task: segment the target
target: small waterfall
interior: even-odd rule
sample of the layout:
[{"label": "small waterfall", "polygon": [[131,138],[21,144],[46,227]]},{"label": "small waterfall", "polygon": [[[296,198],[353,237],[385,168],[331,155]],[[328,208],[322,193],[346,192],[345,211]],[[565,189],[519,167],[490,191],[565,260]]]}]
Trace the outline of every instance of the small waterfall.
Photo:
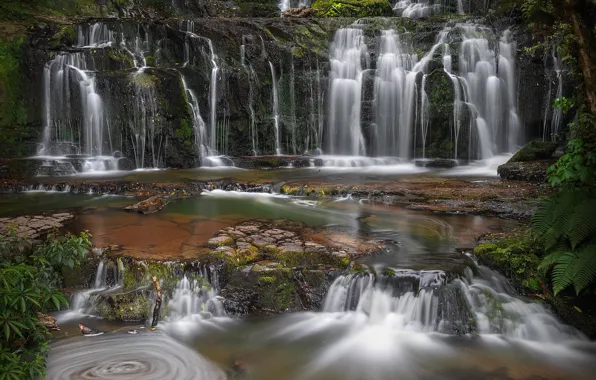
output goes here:
[{"label": "small waterfall", "polygon": [[[557,108],[553,108],[554,101],[563,97],[563,71],[561,61],[556,49],[556,45],[553,45],[549,55],[545,57],[546,77],[549,78],[548,83],[548,92],[545,101],[543,123],[543,141],[556,141],[557,136],[560,132],[563,121],[563,117],[561,109]],[[553,74],[557,82],[555,96],[552,96],[552,90]],[[549,114],[552,109],[552,115]],[[550,67],[546,66],[550,63]],[[550,125],[548,122],[550,119]],[[549,115],[551,116],[549,120]]]},{"label": "small waterfall", "polygon": [[259,143],[258,140],[258,135],[256,125],[256,118],[254,101],[255,93],[254,95],[255,89],[254,88],[256,83],[258,89],[258,77],[249,61],[247,64],[246,53],[246,36],[243,37],[240,54],[241,60],[241,64],[247,74],[249,85],[249,92],[248,107],[250,119],[249,121],[251,141],[252,151],[253,155],[257,156],[259,151],[258,148]]},{"label": "small waterfall", "polygon": [[217,64],[218,59],[214,51],[211,39],[206,39],[209,49],[209,56],[212,64],[212,68],[210,82],[209,94],[210,114],[209,118],[210,128],[210,133],[209,148],[213,151],[217,151],[217,130],[217,79],[219,68]]},{"label": "small waterfall", "polygon": [[121,260],[117,260],[117,264],[116,268],[113,268],[113,283],[108,283],[108,266],[103,258],[99,263],[96,272],[92,288],[77,292],[73,294],[70,304],[70,312],[59,318],[67,320],[82,315],[80,314],[87,315],[92,314],[96,298],[100,293],[107,292],[122,288],[125,268]]},{"label": "small waterfall", "polygon": [[[401,17],[414,18],[429,17],[442,11],[443,7],[440,0],[398,0],[393,9],[401,13]],[[461,4],[461,0],[458,0],[458,9]],[[463,12],[463,5],[462,7],[462,14]]]},{"label": "small waterfall", "polygon": [[328,124],[325,136],[323,137],[325,153],[338,155],[366,155],[365,143],[360,124],[362,79],[363,70],[367,68],[369,59],[367,46],[364,41],[364,35],[362,30],[354,28],[343,28],[336,31],[330,47],[330,80]]},{"label": "small waterfall", "polygon": [[499,334],[506,337],[545,342],[560,342],[568,340],[584,340],[583,335],[573,328],[562,324],[542,304],[527,302],[515,296],[512,288],[501,275],[485,267],[479,267],[479,276],[474,277],[471,270],[467,269],[463,278],[448,282],[446,274],[441,271],[424,271],[396,270],[394,275],[386,276],[367,274],[354,274],[337,278],[331,286],[325,299],[323,312],[357,313],[366,318],[369,325],[384,324],[394,329],[424,332],[439,332],[448,334],[476,332],[480,334]]},{"label": "small waterfall", "polygon": [[189,328],[196,328],[206,323],[212,325],[223,317],[227,317],[223,304],[223,300],[219,295],[219,283],[217,271],[213,268],[209,267],[202,267],[199,273],[193,274],[190,278],[186,275],[178,282],[170,300],[168,301],[167,306],[168,315],[165,318],[163,324],[165,330],[174,334],[184,337],[188,337]]},{"label": "small waterfall", "polygon": [[272,85],[272,110],[274,123],[275,135],[275,149],[276,155],[281,155],[281,143],[279,119],[279,95],[278,82],[276,76],[274,67],[271,61],[269,61],[270,71],[271,69]]}]

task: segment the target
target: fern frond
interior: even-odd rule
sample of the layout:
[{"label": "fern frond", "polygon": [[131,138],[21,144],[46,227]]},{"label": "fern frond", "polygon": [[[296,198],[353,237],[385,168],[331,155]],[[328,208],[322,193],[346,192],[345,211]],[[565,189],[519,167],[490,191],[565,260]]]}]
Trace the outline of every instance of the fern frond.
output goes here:
[{"label": "fern frond", "polygon": [[566,234],[569,239],[573,249],[574,249],[583,242],[596,234],[596,218],[593,217],[596,215],[596,199],[587,199],[575,206],[575,212],[566,227]]},{"label": "fern frond", "polygon": [[568,287],[573,284],[574,276],[575,265],[574,264],[577,258],[576,254],[570,252],[566,252],[566,253],[558,257],[558,258],[554,265],[551,278],[552,278],[553,290],[555,295]]},{"label": "fern frond", "polygon": [[551,253],[544,257],[538,267],[539,270],[547,270],[551,268],[554,264],[558,262],[562,255],[566,255],[569,251],[564,249],[554,249]]},{"label": "fern frond", "polygon": [[556,198],[549,198],[542,201],[538,208],[532,217],[531,222],[531,229],[538,237],[542,237],[548,230],[552,226],[554,218],[553,217],[553,211],[557,204]]},{"label": "fern frond", "polygon": [[592,244],[585,245],[576,253],[577,257],[574,264],[574,271],[573,284],[578,295],[584,289],[596,280],[596,245]]}]

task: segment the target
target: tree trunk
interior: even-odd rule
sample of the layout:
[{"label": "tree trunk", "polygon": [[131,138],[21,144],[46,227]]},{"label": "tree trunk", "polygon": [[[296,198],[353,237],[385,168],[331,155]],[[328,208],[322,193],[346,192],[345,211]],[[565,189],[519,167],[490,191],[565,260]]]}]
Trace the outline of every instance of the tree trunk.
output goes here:
[{"label": "tree trunk", "polygon": [[576,4],[579,0],[564,0],[565,18],[571,23],[578,46],[579,55],[578,63],[583,75],[587,99],[587,106],[592,114],[596,116],[596,59],[593,48],[594,48],[593,39],[582,18],[579,12]]},{"label": "tree trunk", "polygon": [[153,276],[152,279],[155,288],[156,294],[155,304],[153,312],[153,316],[152,320],[151,327],[153,327],[157,326],[159,319],[160,312],[162,301],[162,290],[159,282],[157,277]]}]

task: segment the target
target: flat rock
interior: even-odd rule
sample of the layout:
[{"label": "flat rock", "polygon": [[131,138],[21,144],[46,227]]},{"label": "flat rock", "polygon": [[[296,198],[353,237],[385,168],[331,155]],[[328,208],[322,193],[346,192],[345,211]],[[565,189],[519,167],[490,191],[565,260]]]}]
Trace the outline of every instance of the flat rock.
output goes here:
[{"label": "flat rock", "polygon": [[156,195],[130,206],[125,207],[125,210],[129,211],[138,212],[144,214],[151,214],[156,212],[160,210],[168,204],[169,200],[165,197],[161,195]]}]

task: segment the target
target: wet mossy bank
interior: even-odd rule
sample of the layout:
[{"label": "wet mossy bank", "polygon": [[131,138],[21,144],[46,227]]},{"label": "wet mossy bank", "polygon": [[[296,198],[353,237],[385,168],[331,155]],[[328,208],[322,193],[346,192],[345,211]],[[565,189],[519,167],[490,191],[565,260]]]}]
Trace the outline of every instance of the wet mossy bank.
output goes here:
[{"label": "wet mossy bank", "polygon": [[488,233],[480,237],[479,245],[472,251],[480,263],[498,271],[510,279],[512,284],[520,294],[532,298],[536,302],[546,303],[564,322],[575,327],[591,339],[596,339],[596,291],[593,287],[584,291],[580,295],[568,290],[555,295],[551,290],[549,273],[540,267],[541,260],[546,254],[541,243],[534,238],[529,230],[524,228],[517,230],[498,233]]}]

